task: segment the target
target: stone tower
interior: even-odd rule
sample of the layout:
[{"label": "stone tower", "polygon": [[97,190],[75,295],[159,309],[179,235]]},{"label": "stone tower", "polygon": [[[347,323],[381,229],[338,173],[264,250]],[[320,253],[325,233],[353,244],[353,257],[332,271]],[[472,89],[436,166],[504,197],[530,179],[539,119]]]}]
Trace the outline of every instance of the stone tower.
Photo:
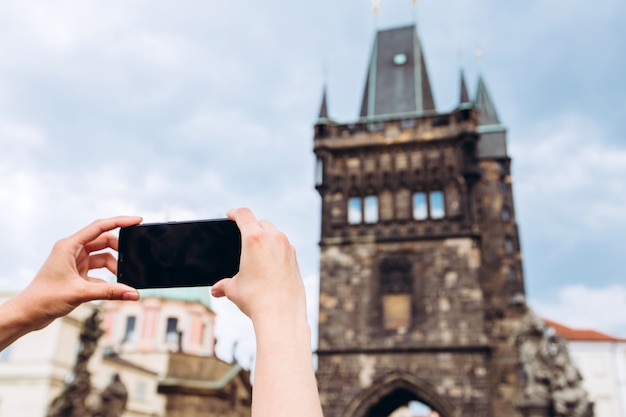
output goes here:
[{"label": "stone tower", "polygon": [[317,376],[326,417],[386,417],[399,407],[415,400],[428,405],[443,417],[523,416],[517,404],[521,383],[518,355],[510,336],[519,325],[523,312],[524,284],[505,133],[482,76],[474,100],[470,99],[462,72],[458,107],[444,113],[436,110],[422,46],[415,25],[377,32],[375,37],[358,121],[340,124],[329,117],[326,91],[315,128],[314,149],[317,158],[316,187],[322,197],[322,217],[320,251],[319,362]]}]

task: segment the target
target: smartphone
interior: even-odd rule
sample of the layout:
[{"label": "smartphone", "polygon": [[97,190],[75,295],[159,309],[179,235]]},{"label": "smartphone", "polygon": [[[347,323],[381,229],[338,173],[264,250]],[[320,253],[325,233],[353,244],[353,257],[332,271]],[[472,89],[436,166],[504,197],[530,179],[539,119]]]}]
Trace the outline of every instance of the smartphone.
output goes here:
[{"label": "smartphone", "polygon": [[241,234],[235,222],[228,219],[140,224],[120,229],[119,240],[117,281],[138,289],[151,288],[210,286],[223,278],[232,277],[238,272],[241,252]]}]

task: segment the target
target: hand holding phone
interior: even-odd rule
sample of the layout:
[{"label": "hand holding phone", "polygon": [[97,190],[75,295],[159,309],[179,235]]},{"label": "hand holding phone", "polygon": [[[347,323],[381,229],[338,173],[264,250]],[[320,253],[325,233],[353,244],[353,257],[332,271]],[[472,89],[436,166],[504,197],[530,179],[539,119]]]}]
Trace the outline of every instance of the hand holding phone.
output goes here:
[{"label": "hand holding phone", "polygon": [[238,272],[241,252],[241,234],[235,222],[228,219],[143,224],[121,228],[119,238],[118,281],[138,289],[199,286],[211,286],[221,279],[234,276]]}]

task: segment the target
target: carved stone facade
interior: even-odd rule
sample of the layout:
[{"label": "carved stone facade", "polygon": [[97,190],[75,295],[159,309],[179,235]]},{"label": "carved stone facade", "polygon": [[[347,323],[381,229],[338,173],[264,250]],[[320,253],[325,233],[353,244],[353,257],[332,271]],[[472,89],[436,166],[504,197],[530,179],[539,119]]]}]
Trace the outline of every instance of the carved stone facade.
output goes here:
[{"label": "carved stone facade", "polygon": [[[338,123],[329,118],[325,93],[315,130],[314,149],[317,159],[316,186],[323,200],[320,251],[319,362],[317,376],[326,417],[385,417],[412,400],[425,403],[444,417],[522,417],[530,408],[523,408],[525,378],[515,338],[526,312],[517,301],[523,300],[525,291],[510,172],[511,161],[506,151],[506,128],[501,125],[482,77],[474,100],[469,102],[463,75],[461,79],[461,99],[457,108],[442,114],[435,110],[422,48],[414,26],[378,32],[374,46],[364,93],[361,116],[355,123]],[[553,411],[543,408],[545,417]]]},{"label": "carved stone facade", "polygon": [[158,391],[166,396],[166,417],[210,416],[235,417],[249,417],[251,413],[252,388],[250,382],[250,374],[239,365],[227,363],[213,356],[203,357],[181,353],[172,353],[169,357],[168,372],[164,379],[160,381]]}]

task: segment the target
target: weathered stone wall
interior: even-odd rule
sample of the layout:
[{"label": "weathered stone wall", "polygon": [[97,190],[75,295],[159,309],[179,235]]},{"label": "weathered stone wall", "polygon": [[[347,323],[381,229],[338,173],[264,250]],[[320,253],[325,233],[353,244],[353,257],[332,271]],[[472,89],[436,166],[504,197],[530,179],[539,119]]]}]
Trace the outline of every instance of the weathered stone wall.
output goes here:
[{"label": "weathered stone wall", "polygon": [[495,416],[522,416],[516,405],[520,403],[523,383],[521,379],[519,354],[515,346],[514,335],[521,323],[522,314],[516,304],[525,293],[519,240],[512,193],[512,181],[510,173],[510,160],[506,159],[484,160],[480,162],[481,180],[475,185],[476,219],[481,231],[482,241],[482,261],[480,275],[480,280],[485,296],[485,315],[486,329],[493,351],[491,363],[493,378],[491,384],[493,388],[493,408]]},{"label": "weathered stone wall", "polygon": [[[325,417],[339,417],[344,416],[365,417],[370,408],[381,400],[399,390],[406,394],[399,399],[406,401],[417,400],[438,408],[444,417],[481,417],[490,416],[489,355],[487,351],[476,350],[431,352],[425,351],[415,353],[388,352],[320,355],[318,378],[324,388],[321,398],[324,409]],[[391,405],[399,407],[402,403],[395,404],[390,397]]]},{"label": "weathered stone wall", "polygon": [[[430,241],[379,243],[364,243],[345,246],[322,246],[320,262],[324,277],[320,284],[319,341],[319,350],[407,347],[484,345],[488,342],[483,333],[483,302],[477,274],[480,266],[480,253],[475,240],[468,238],[458,238]],[[404,259],[410,266],[409,275],[411,281],[406,289],[394,289],[394,294],[409,292],[411,300],[409,324],[401,328],[386,328],[383,304],[386,283],[390,279],[380,269],[387,260],[400,262]]]},{"label": "weathered stone wall", "polygon": [[224,399],[220,400],[212,397],[207,397],[195,395],[181,394],[169,394],[166,408],[166,417],[173,417],[208,416],[233,417],[250,417],[250,408],[234,407],[231,401]]}]

